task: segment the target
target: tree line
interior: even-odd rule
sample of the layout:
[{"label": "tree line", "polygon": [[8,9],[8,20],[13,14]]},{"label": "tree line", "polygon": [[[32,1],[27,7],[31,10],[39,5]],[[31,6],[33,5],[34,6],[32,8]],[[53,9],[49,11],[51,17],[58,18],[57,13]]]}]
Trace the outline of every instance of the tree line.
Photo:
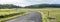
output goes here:
[{"label": "tree line", "polygon": [[18,6],[11,4],[5,4],[1,5],[0,3],[0,9],[2,9],[9,8],[7,9],[16,8],[20,8],[20,6]]},{"label": "tree line", "polygon": [[37,5],[33,5],[27,6],[24,8],[60,8],[60,4],[39,4]]},{"label": "tree line", "polygon": [[1,5],[0,3],[0,9],[2,9],[9,8],[7,9],[14,8],[60,8],[60,4],[44,4],[32,5],[24,7],[18,6],[11,4],[5,4]]}]

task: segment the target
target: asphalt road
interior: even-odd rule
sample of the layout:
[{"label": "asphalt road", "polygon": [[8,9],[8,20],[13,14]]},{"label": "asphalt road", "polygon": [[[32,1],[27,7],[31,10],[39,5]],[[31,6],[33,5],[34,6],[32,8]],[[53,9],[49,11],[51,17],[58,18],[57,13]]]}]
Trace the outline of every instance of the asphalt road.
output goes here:
[{"label": "asphalt road", "polygon": [[40,13],[36,12],[30,12],[29,14],[21,17],[20,17],[10,20],[4,22],[42,22],[42,18]]}]

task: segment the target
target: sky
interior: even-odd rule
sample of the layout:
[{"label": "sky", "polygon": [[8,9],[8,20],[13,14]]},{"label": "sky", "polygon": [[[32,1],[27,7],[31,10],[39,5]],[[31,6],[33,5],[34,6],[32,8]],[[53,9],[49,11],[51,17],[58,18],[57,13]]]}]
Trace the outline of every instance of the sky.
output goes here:
[{"label": "sky", "polygon": [[60,0],[0,0],[0,4],[13,4],[18,6],[22,6],[22,7],[31,5],[40,4],[60,4]]}]

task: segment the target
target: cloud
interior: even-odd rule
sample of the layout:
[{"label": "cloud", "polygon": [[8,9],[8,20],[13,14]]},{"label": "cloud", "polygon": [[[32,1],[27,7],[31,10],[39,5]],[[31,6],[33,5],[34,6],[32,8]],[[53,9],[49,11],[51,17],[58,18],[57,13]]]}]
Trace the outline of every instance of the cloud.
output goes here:
[{"label": "cloud", "polygon": [[0,0],[0,4],[12,4],[20,6],[26,6],[27,5],[25,0]]},{"label": "cloud", "polygon": [[37,4],[41,4],[46,3],[50,4],[55,2],[57,0],[0,0],[0,4],[13,4],[19,6],[25,6]]},{"label": "cloud", "polygon": [[53,3],[56,4],[60,4],[60,0],[57,0]]},{"label": "cloud", "polygon": [[51,3],[55,2],[57,0],[26,0],[29,2],[36,4],[48,3],[48,4]]},{"label": "cloud", "polygon": [[1,4],[12,4],[17,2],[19,0],[1,0],[0,3]]}]

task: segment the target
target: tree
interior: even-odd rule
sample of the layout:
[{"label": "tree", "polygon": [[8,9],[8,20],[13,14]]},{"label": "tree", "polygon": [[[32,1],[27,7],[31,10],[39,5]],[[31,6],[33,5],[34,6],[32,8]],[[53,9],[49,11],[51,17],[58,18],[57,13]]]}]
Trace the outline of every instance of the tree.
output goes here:
[{"label": "tree", "polygon": [[5,4],[1,5],[0,3],[0,9],[9,8],[9,9],[12,8],[20,8],[22,7],[11,4]]}]

